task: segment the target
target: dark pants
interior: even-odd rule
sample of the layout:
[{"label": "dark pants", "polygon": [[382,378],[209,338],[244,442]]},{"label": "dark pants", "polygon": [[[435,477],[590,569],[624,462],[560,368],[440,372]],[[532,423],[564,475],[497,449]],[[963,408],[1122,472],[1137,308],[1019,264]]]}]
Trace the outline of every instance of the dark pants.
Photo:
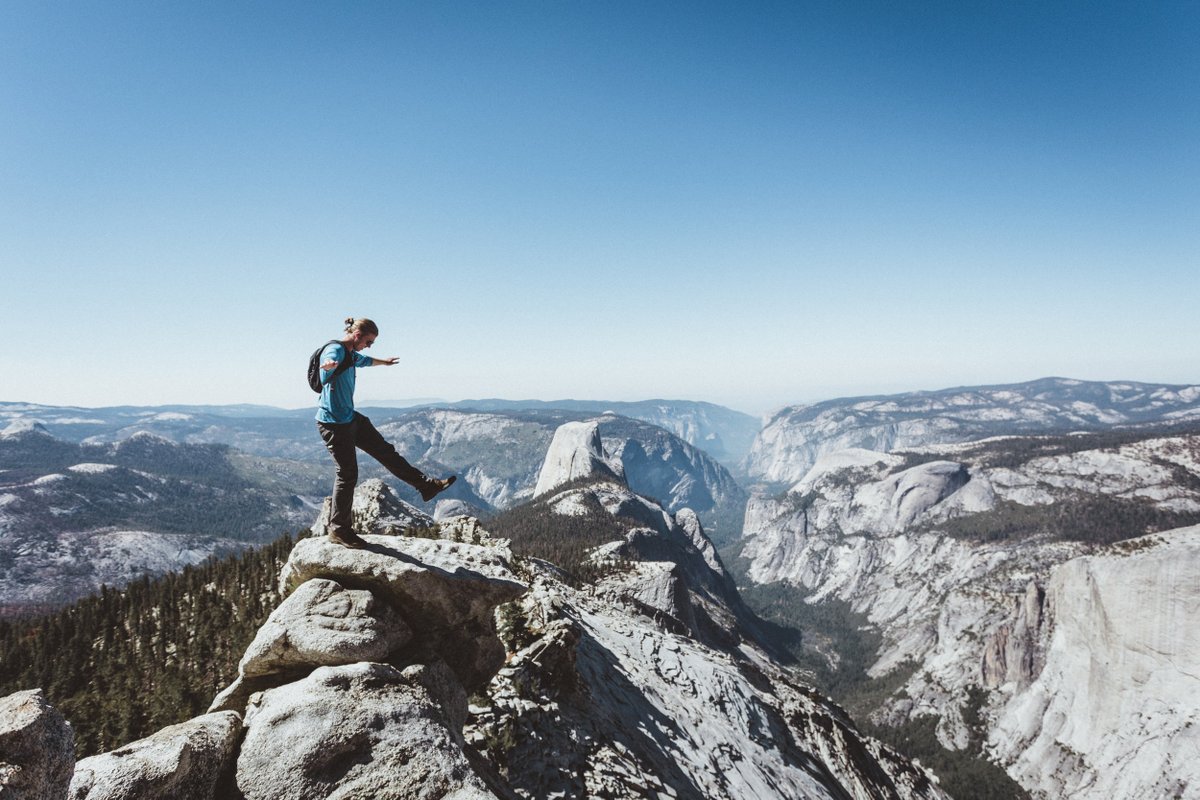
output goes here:
[{"label": "dark pants", "polygon": [[358,470],[356,448],[362,450],[377,460],[395,476],[420,490],[428,481],[427,477],[403,458],[390,443],[383,438],[367,417],[356,412],[351,422],[341,424],[317,423],[318,430],[327,448],[335,459],[336,471],[329,529],[334,532],[350,532],[353,494],[358,478]]}]

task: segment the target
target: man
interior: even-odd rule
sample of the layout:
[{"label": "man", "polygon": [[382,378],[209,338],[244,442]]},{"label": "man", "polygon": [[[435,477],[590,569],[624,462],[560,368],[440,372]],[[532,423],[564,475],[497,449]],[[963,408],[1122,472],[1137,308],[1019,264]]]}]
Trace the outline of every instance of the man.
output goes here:
[{"label": "man", "polygon": [[[373,457],[398,478],[413,486],[427,502],[455,482],[456,476],[440,479],[431,479],[406,461],[381,435],[368,418],[354,410],[355,371],[357,367],[397,364],[397,358],[372,358],[359,352],[372,346],[378,335],[377,324],[366,318],[347,318],[344,338],[339,342],[329,342],[320,355],[320,375],[321,391],[316,418],[319,432],[336,465],[336,471],[328,536],[334,542],[350,548],[364,547],[367,543],[351,530],[351,515],[353,495],[358,476],[356,447]],[[350,363],[339,369],[344,359],[351,359]]]}]

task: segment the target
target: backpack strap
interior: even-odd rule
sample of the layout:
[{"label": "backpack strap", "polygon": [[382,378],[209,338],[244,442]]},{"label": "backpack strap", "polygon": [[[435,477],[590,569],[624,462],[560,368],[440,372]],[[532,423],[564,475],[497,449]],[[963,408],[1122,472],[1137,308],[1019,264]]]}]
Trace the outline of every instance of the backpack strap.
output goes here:
[{"label": "backpack strap", "polygon": [[344,351],[346,355],[334,370],[330,378],[331,381],[351,367],[354,361],[354,352],[340,340],[332,340],[327,344],[335,344],[342,345]]}]

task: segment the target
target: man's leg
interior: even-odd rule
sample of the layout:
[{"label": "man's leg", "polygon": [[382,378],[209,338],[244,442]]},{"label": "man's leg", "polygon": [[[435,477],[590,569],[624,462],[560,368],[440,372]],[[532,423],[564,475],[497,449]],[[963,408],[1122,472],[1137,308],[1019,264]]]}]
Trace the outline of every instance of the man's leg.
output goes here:
[{"label": "man's leg", "polygon": [[358,447],[378,461],[395,476],[417,489],[427,502],[454,482],[454,476],[444,479],[431,479],[412,465],[398,453],[394,446],[383,438],[367,417],[357,413],[354,420],[357,425],[355,442]]},{"label": "man's leg", "polygon": [[357,458],[355,449],[356,421],[343,424],[317,423],[320,434],[327,448],[334,458],[336,469],[329,527],[331,536],[346,534],[352,535],[352,510],[353,494],[358,478]]}]

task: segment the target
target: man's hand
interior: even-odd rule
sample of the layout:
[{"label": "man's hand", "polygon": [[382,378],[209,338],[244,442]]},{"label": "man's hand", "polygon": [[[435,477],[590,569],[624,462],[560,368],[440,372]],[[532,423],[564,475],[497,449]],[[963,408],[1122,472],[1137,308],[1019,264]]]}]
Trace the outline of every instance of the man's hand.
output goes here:
[{"label": "man's hand", "polygon": [[320,365],[320,369],[327,371],[335,369],[338,366],[339,362],[333,359],[330,359]]},{"label": "man's hand", "polygon": [[394,365],[398,363],[398,357],[385,358],[381,358],[373,357],[374,364],[381,365]]}]

